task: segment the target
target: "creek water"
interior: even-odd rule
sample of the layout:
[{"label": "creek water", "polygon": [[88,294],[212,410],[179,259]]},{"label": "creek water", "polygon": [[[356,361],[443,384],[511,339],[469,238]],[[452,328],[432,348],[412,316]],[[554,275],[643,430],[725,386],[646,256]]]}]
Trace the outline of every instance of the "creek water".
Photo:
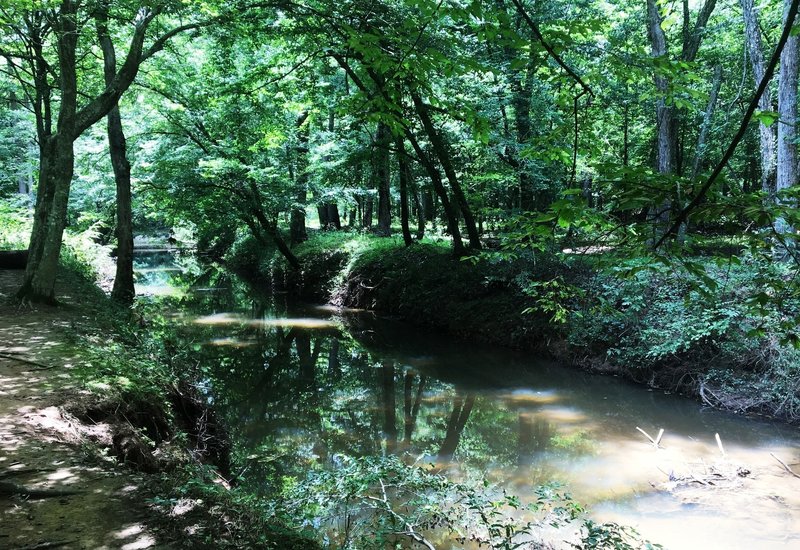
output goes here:
[{"label": "creek water", "polygon": [[[792,466],[800,462],[800,435],[794,427],[711,410],[690,399],[646,389],[612,377],[589,375],[531,354],[475,344],[366,313],[292,303],[284,296],[261,294],[230,274],[198,265],[192,258],[175,258],[170,252],[137,255],[138,292],[162,297],[173,321],[186,329],[181,333],[210,371],[205,390],[231,427],[236,457],[256,457],[268,452],[274,459],[246,464],[246,480],[254,486],[285,464],[296,476],[311,465],[331,462],[335,455],[363,456],[381,454],[394,447],[439,463],[454,479],[476,470],[525,499],[541,484],[558,481],[589,509],[592,519],[631,525],[647,538],[673,549],[800,548],[800,480],[789,475],[770,453]],[[653,436],[665,430],[658,449],[636,427]],[[734,474],[715,481],[713,471]],[[695,477],[698,481],[680,484],[669,481]],[[725,456],[714,438],[719,435]]]}]

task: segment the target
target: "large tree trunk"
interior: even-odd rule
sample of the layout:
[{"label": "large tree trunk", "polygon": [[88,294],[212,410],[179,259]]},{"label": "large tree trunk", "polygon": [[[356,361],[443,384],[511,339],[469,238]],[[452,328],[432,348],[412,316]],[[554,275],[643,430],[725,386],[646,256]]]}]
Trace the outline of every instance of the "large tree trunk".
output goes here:
[{"label": "large tree trunk", "polygon": [[[766,70],[765,65],[761,33],[758,22],[758,15],[755,10],[753,0],[740,0],[744,20],[746,43],[751,61],[751,65],[756,88],[763,79]],[[775,140],[776,142],[775,125],[767,125],[760,121],[759,128],[761,171],[761,188],[774,201],[776,187]],[[769,87],[767,87],[759,99],[758,108],[762,111],[771,111],[773,106]]]},{"label": "large tree trunk", "polygon": [[374,157],[374,173],[375,183],[378,193],[378,223],[377,234],[381,236],[391,236],[391,230],[390,175],[390,164],[389,145],[391,141],[391,130],[385,123],[379,122],[377,126]]},{"label": "large tree trunk", "polygon": [[[800,36],[795,35],[789,37],[781,53],[780,62],[780,74],[778,96],[778,111],[779,117],[777,135],[777,167],[776,188],[778,192],[798,184],[798,160],[796,140],[798,79],[798,56],[800,52]],[[784,24],[789,11],[791,0],[784,0]]]},{"label": "large tree trunk", "polygon": [[[656,73],[654,80],[658,94],[656,106],[657,144],[657,170],[663,174],[670,174],[674,173],[676,161],[676,140],[674,107],[667,104],[668,82],[665,76]],[[668,52],[666,38],[661,26],[662,20],[655,0],[647,0],[648,35],[651,43],[651,55],[656,58],[666,58]]]},{"label": "large tree trunk", "polygon": [[58,133],[49,137],[40,147],[40,170],[37,201],[29,249],[29,257],[22,286],[16,295],[23,301],[55,303],[54,289],[63,235],[66,224],[67,206],[74,165],[73,142],[71,136]]},{"label": "large tree trunk", "polygon": [[[116,192],[116,217],[117,255],[115,279],[111,295],[118,302],[129,305],[133,302],[135,294],[133,266],[133,242],[131,176],[131,168],[126,156],[127,148],[119,107],[115,105],[107,115],[107,129],[110,157],[115,178]],[[107,26],[107,4],[103,4],[103,9],[97,11],[97,31],[104,62],[104,77],[106,86],[112,85],[116,72],[116,53]]]}]

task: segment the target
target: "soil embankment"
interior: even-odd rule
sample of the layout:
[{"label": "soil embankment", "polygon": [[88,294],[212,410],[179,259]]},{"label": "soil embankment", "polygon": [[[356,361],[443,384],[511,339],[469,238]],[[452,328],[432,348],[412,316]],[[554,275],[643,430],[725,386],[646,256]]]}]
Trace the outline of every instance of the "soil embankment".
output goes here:
[{"label": "soil embankment", "polygon": [[[55,289],[60,306],[17,306],[13,301],[13,292],[21,285],[22,271],[0,269],[0,549],[66,548],[71,549],[120,548],[130,550],[146,548],[317,548],[316,544],[278,526],[236,501],[224,478],[229,457],[223,446],[213,446],[204,458],[197,451],[195,430],[201,420],[205,447],[215,427],[214,417],[181,382],[162,380],[150,399],[126,400],[114,397],[120,393],[87,388],[85,374],[97,360],[82,339],[89,332],[110,346],[116,336],[107,310],[112,306],[89,283],[76,281],[68,272]],[[217,465],[217,469],[197,466],[198,457]],[[114,344],[115,356],[136,352]]]},{"label": "soil embankment", "polygon": [[21,281],[22,271],[0,270],[0,432],[0,477],[8,490],[0,493],[0,548],[123,548],[130,549],[164,547],[154,526],[161,521],[144,502],[151,495],[143,488],[143,477],[110,461],[101,460],[84,445],[110,438],[107,425],[84,425],[65,411],[65,407],[85,397],[70,372],[79,357],[78,352],[64,343],[63,331],[71,325],[92,322],[90,310],[81,306],[81,297],[59,289],[64,305],[58,308],[43,306],[33,309],[12,305],[9,299]]}]

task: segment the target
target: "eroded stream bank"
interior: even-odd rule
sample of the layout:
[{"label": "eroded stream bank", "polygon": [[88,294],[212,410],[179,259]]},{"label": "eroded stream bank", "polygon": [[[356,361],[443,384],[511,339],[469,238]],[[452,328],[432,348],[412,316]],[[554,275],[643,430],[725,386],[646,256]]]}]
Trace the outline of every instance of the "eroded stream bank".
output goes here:
[{"label": "eroded stream bank", "polygon": [[[423,464],[430,462],[453,479],[463,479],[480,472],[526,500],[536,500],[536,486],[554,481],[563,483],[579,502],[589,504],[593,518],[634,525],[645,537],[673,548],[786,548],[800,543],[800,499],[796,480],[782,468],[770,453],[792,465],[799,460],[800,437],[790,427],[709,410],[694,401],[635,386],[615,378],[594,376],[565,368],[532,353],[483,346],[376,317],[366,312],[294,304],[284,295],[261,295],[228,274],[206,272],[200,287],[182,286],[180,277],[161,279],[183,298],[171,303],[173,321],[206,369],[205,389],[229,425],[243,484],[258,494],[275,496],[286,486],[317,472],[338,469],[351,457],[398,455]],[[636,430],[637,425],[653,435],[665,429],[658,450]],[[161,271],[150,264],[149,274],[175,274],[172,265]],[[713,436],[718,433],[724,445],[724,457]]]}]

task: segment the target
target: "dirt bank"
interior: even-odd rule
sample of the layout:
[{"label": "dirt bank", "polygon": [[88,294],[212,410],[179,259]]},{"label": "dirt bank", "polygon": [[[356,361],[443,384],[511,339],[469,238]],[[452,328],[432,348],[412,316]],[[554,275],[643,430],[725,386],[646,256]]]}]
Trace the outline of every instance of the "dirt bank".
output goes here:
[{"label": "dirt bank", "polygon": [[[0,269],[0,548],[19,549],[65,548],[69,549],[214,548],[236,547],[259,548],[313,548],[317,545],[286,532],[271,533],[271,524],[235,504],[217,471],[207,468],[202,469],[211,479],[199,494],[180,489],[192,469],[191,454],[182,447],[191,444],[192,436],[179,435],[186,420],[180,412],[156,411],[146,415],[166,423],[158,438],[163,445],[154,448],[152,435],[136,419],[130,403],[118,403],[86,388],[77,372],[79,363],[86,369],[87,350],[74,336],[90,329],[111,339],[114,332],[102,310],[110,306],[95,290],[68,274],[56,287],[59,306],[18,307],[11,298],[21,282],[22,271]],[[175,397],[175,388],[163,387],[166,399],[152,399],[161,403]],[[203,485],[194,477],[194,485]]]}]

